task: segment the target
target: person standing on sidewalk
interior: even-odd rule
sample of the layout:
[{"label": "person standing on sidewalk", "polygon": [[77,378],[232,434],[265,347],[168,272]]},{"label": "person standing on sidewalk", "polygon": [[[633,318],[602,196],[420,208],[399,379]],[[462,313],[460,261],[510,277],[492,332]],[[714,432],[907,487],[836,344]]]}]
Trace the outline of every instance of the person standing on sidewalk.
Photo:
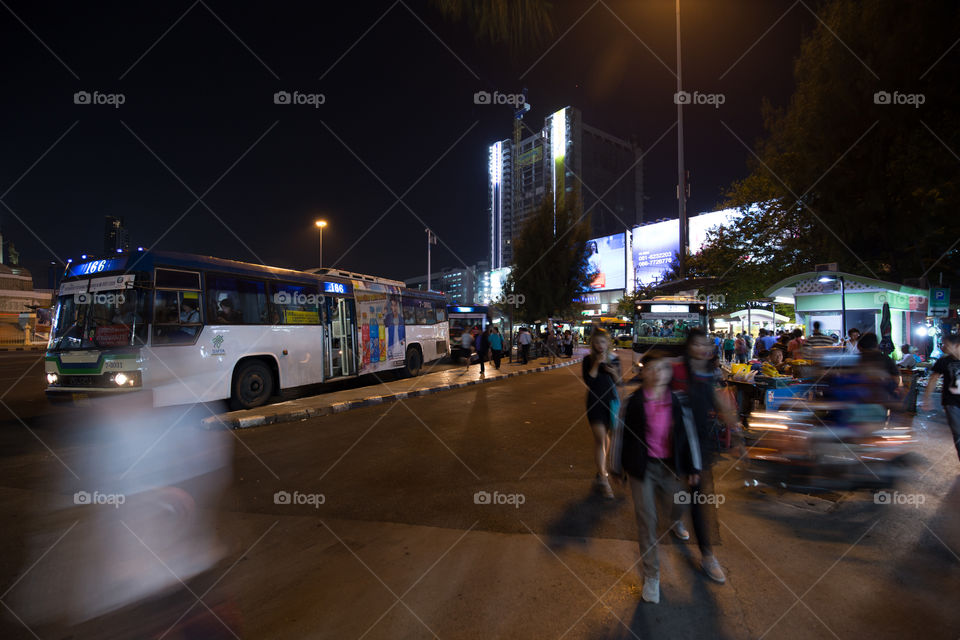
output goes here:
[{"label": "person standing on sidewalk", "polygon": [[529,358],[530,346],[532,342],[532,336],[528,328],[524,327],[521,327],[518,333],[517,342],[520,349],[520,355],[521,363],[525,365],[528,364]]},{"label": "person standing on sidewalk", "polygon": [[470,331],[464,330],[460,336],[461,354],[465,357],[466,363],[466,368],[469,369],[473,347],[474,338]]},{"label": "person standing on sidewalk", "polygon": [[485,364],[490,346],[489,337],[491,328],[489,325],[487,329],[477,334],[474,343],[474,347],[477,353],[478,357],[481,377],[485,375]]},{"label": "person standing on sidewalk", "polygon": [[939,379],[944,379],[941,394],[941,401],[958,455],[960,458],[960,336],[954,335],[945,335],[942,341],[943,356],[938,359],[932,368],[925,393],[923,405],[924,410],[929,411],[933,409],[931,397]]},{"label": "person standing on sidewalk", "polygon": [[701,463],[697,434],[690,409],[684,406],[681,397],[669,389],[673,366],[661,351],[654,349],[645,354],[641,371],[642,385],[627,401],[623,429],[618,429],[611,454],[611,471],[619,478],[625,472],[629,481],[638,527],[640,550],[643,562],[643,578],[642,599],[651,603],[658,603],[660,595],[660,576],[657,543],[657,497],[665,497],[676,506],[680,501],[681,490],[680,475],[686,475],[691,486],[698,486]]},{"label": "person standing on sidewalk", "polygon": [[491,332],[488,337],[492,359],[496,369],[500,369],[501,360],[503,352],[503,339],[497,327],[493,327]]},{"label": "person standing on sidewalk", "polygon": [[723,358],[725,362],[732,363],[734,358],[735,348],[735,341],[731,335],[727,335],[723,342]]},{"label": "person standing on sidewalk", "polygon": [[[735,409],[720,389],[716,366],[711,364],[713,355],[710,341],[703,329],[695,328],[689,333],[685,346],[683,361],[674,365],[671,389],[685,397],[694,421],[702,463],[698,482],[690,482],[692,498],[689,502],[694,531],[702,556],[701,567],[710,578],[719,583],[725,583],[725,575],[712,550],[711,535],[713,529],[714,503],[714,482],[712,469],[716,455],[720,450],[720,430],[721,422],[726,424],[728,429],[736,427],[737,417]],[[689,539],[689,534],[681,522],[674,527],[674,534],[683,541]]]},{"label": "person standing on sidewalk", "polygon": [[612,357],[610,337],[605,330],[597,328],[591,333],[589,354],[584,358],[582,366],[583,378],[588,390],[586,415],[594,440],[594,456],[597,472],[595,483],[606,498],[611,499],[615,496],[609,482],[609,474],[607,468],[607,460],[611,439],[611,433],[618,419],[620,403],[617,387],[620,375]]},{"label": "person standing on sidewalk", "polygon": [[558,341],[557,332],[551,321],[548,326],[546,344],[547,352],[549,359],[549,364],[554,364],[556,358],[558,347]]}]

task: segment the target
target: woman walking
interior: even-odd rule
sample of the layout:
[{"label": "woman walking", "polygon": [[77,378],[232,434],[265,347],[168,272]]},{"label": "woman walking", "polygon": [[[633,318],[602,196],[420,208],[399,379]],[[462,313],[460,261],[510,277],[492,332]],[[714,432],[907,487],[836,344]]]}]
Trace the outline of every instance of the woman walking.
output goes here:
[{"label": "woman walking", "polygon": [[587,398],[587,417],[594,440],[594,454],[597,471],[595,483],[606,498],[611,499],[615,496],[610,485],[607,467],[607,458],[610,447],[611,432],[618,417],[620,405],[617,384],[620,378],[620,372],[612,356],[610,336],[603,329],[597,328],[591,333],[589,354],[584,358],[582,367],[584,381],[588,389]]},{"label": "woman walking", "polygon": [[492,359],[496,369],[500,369],[501,360],[503,352],[504,341],[497,327],[493,327],[491,332],[488,337]]},{"label": "woman walking", "polygon": [[658,603],[660,595],[660,577],[657,544],[657,497],[677,504],[677,494],[681,489],[680,477],[686,475],[691,486],[698,484],[701,465],[698,441],[690,410],[684,406],[679,395],[669,389],[673,369],[664,354],[653,349],[644,356],[641,372],[642,385],[628,400],[622,430],[618,430],[611,457],[612,471],[619,478],[625,471],[628,477],[638,526],[640,550],[643,562],[642,599],[651,603]]},{"label": "woman walking", "polygon": [[[683,362],[674,365],[673,378],[671,386],[675,392],[685,394],[695,425],[702,462],[697,482],[690,481],[692,496],[690,507],[694,531],[702,556],[701,567],[710,578],[719,583],[725,583],[725,575],[712,550],[711,536],[715,506],[713,474],[712,469],[716,454],[720,449],[720,429],[721,422],[732,428],[737,424],[736,411],[720,390],[711,342],[703,330],[695,327],[690,333],[686,341]],[[673,531],[682,540],[690,537],[681,523]]]}]

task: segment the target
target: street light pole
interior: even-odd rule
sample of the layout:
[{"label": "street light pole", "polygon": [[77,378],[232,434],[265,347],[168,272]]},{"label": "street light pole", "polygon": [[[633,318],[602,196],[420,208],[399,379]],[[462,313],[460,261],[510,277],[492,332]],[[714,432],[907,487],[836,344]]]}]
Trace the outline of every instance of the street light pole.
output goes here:
[{"label": "street light pole", "polygon": [[318,268],[322,268],[322,236],[323,228],[327,225],[326,221],[322,220],[316,220],[315,225],[317,228],[319,233],[318,252]]},{"label": "street light pole", "polygon": [[678,133],[678,188],[679,224],[679,276],[682,281],[686,275],[686,257],[688,241],[688,233],[686,203],[687,196],[686,175],[684,157],[683,124],[682,76],[681,53],[680,14],[680,0],[676,0],[676,35],[677,57],[677,92],[675,96],[675,101],[677,105]]},{"label": "street light pole", "polygon": [[431,291],[431,244],[437,244],[437,237],[429,228],[425,229],[427,236],[427,291]]}]

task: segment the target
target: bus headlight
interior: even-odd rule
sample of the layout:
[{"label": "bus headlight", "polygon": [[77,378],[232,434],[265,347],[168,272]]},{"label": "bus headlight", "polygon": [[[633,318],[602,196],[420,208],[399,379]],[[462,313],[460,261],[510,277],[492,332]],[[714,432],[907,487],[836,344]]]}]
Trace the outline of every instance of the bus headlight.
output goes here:
[{"label": "bus headlight", "polygon": [[57,383],[58,381],[58,375],[55,373],[47,373],[46,377],[48,384],[53,385]]},{"label": "bus headlight", "polygon": [[119,386],[123,386],[127,383],[129,379],[127,375],[121,372],[116,374],[113,379],[115,383]]}]

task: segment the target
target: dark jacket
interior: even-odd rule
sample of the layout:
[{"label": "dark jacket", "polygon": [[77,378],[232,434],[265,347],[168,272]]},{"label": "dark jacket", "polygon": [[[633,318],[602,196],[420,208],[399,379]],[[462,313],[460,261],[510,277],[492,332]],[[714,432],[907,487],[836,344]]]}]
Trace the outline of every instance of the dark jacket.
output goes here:
[{"label": "dark jacket", "polygon": [[[620,473],[621,469],[633,477],[643,478],[649,458],[646,442],[647,420],[645,410],[645,398],[642,386],[631,395],[627,403],[623,421],[623,428],[619,430],[611,446],[611,456],[614,473]],[[699,474],[703,468],[696,428],[691,410],[686,405],[679,394],[671,392],[673,408],[672,446],[673,458],[670,462],[678,473],[689,474]]]},{"label": "dark jacket", "polygon": [[488,335],[485,331],[480,333],[475,337],[474,344],[475,349],[478,355],[481,360],[486,360],[487,352],[489,348],[489,342]]}]

